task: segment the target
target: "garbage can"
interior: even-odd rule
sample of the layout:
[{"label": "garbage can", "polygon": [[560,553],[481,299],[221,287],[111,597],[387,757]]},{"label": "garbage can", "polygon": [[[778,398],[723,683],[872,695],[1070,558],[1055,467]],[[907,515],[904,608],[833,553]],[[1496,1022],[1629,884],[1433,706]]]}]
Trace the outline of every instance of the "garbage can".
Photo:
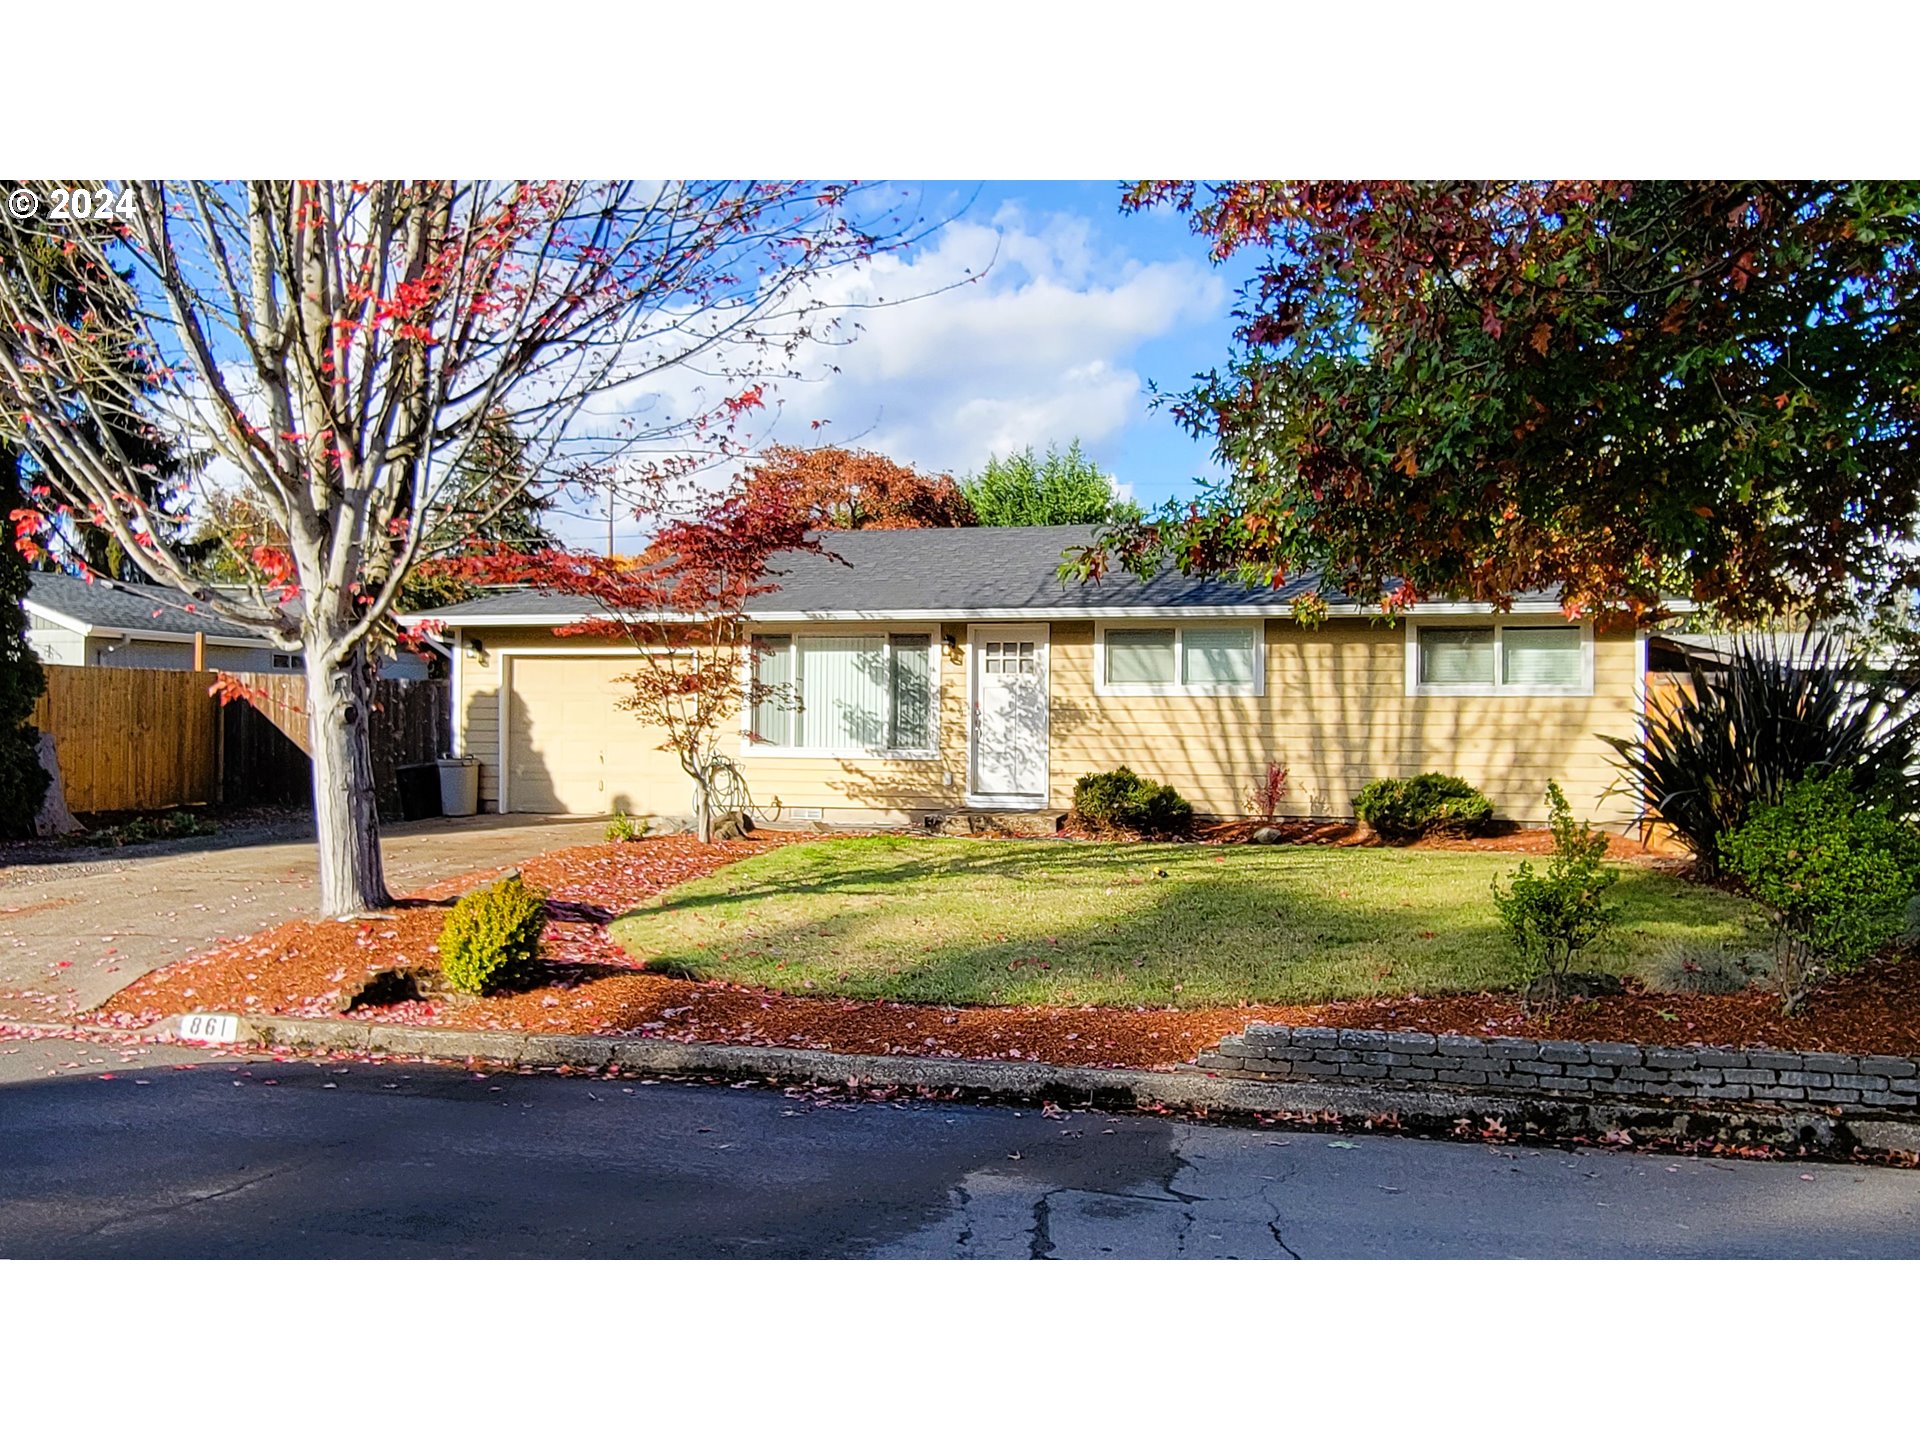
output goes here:
[{"label": "garbage can", "polygon": [[426,762],[397,766],[395,773],[402,820],[412,820],[435,817],[441,814],[441,799],[437,762]]},{"label": "garbage can", "polygon": [[471,757],[452,757],[438,761],[440,814],[447,816],[470,816],[477,813],[479,798],[479,762]]}]

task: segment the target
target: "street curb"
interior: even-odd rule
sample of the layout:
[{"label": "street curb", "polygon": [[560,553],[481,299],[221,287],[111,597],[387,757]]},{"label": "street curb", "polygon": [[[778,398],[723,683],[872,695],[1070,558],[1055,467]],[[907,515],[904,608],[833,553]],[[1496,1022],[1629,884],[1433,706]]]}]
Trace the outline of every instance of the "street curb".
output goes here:
[{"label": "street curb", "polygon": [[[1654,1102],[1602,1103],[1449,1090],[1230,1078],[1195,1067],[1164,1071],[853,1054],[775,1047],[683,1043],[665,1040],[453,1030],[344,1021],[242,1016],[237,1044],[514,1066],[558,1066],[597,1071],[612,1066],[636,1073],[951,1092],[958,1098],[1018,1103],[1173,1110],[1200,1116],[1239,1116],[1323,1125],[1353,1125],[1449,1138],[1492,1138],[1761,1147],[1835,1158],[1879,1158],[1909,1163],[1920,1159],[1920,1122],[1837,1117],[1806,1108],[1718,1107]],[[180,1017],[170,1017],[154,1033],[177,1036]]]}]

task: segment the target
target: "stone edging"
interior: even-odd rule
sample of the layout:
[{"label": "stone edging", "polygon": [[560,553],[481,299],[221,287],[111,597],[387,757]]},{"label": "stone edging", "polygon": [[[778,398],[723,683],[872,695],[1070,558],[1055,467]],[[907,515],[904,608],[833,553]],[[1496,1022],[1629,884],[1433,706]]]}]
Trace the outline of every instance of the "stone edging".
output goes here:
[{"label": "stone edging", "polygon": [[[592,1071],[616,1065],[628,1072],[875,1087],[917,1087],[999,1102],[1164,1108],[1201,1115],[1254,1116],[1311,1124],[1380,1126],[1413,1134],[1479,1139],[1490,1135],[1561,1140],[1609,1138],[1658,1143],[1723,1142],[1846,1157],[1861,1153],[1920,1160],[1920,1124],[1908,1119],[1841,1118],[1808,1109],[1639,1102],[1588,1095],[1465,1093],[1440,1087],[1398,1088],[1347,1075],[1332,1083],[1215,1073],[1203,1066],[1164,1071],[864,1055],[775,1047],[691,1044],[661,1040],[470,1031],[272,1017],[240,1017],[239,1044],[494,1064],[574,1067]],[[177,1035],[178,1016],[153,1033]]]},{"label": "stone edging", "polygon": [[1911,1057],[1686,1046],[1654,1047],[1626,1044],[1254,1024],[1200,1057],[1200,1067],[1280,1081],[1459,1087],[1474,1090],[1566,1099],[1616,1097],[1644,1100],[1813,1105],[1840,1115],[1920,1114],[1920,1064]]}]

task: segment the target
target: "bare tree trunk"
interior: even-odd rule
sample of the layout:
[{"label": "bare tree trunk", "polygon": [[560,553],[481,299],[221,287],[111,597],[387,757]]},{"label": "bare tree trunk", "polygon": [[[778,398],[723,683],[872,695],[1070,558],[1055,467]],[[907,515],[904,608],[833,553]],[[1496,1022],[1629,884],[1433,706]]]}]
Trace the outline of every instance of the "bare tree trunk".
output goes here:
[{"label": "bare tree trunk", "polygon": [[322,913],[328,916],[350,915],[379,909],[390,903],[380,849],[376,791],[370,750],[370,709],[373,670],[364,642],[354,648],[348,663],[326,670],[315,666],[322,643],[318,637],[308,636],[308,706]]}]

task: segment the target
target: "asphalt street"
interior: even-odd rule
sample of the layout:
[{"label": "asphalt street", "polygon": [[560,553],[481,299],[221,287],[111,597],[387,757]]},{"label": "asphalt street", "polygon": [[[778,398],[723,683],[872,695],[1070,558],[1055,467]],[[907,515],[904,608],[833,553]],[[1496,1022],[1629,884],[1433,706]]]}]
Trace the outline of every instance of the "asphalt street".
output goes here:
[{"label": "asphalt street", "polygon": [[179,1049],[37,1040],[0,1031],[0,1255],[11,1257],[1248,1257],[1920,1257],[1920,1172],[1487,1145],[1368,1135],[1342,1136],[1095,1112],[1055,1112],[680,1082],[472,1072],[401,1063],[242,1059]]}]

